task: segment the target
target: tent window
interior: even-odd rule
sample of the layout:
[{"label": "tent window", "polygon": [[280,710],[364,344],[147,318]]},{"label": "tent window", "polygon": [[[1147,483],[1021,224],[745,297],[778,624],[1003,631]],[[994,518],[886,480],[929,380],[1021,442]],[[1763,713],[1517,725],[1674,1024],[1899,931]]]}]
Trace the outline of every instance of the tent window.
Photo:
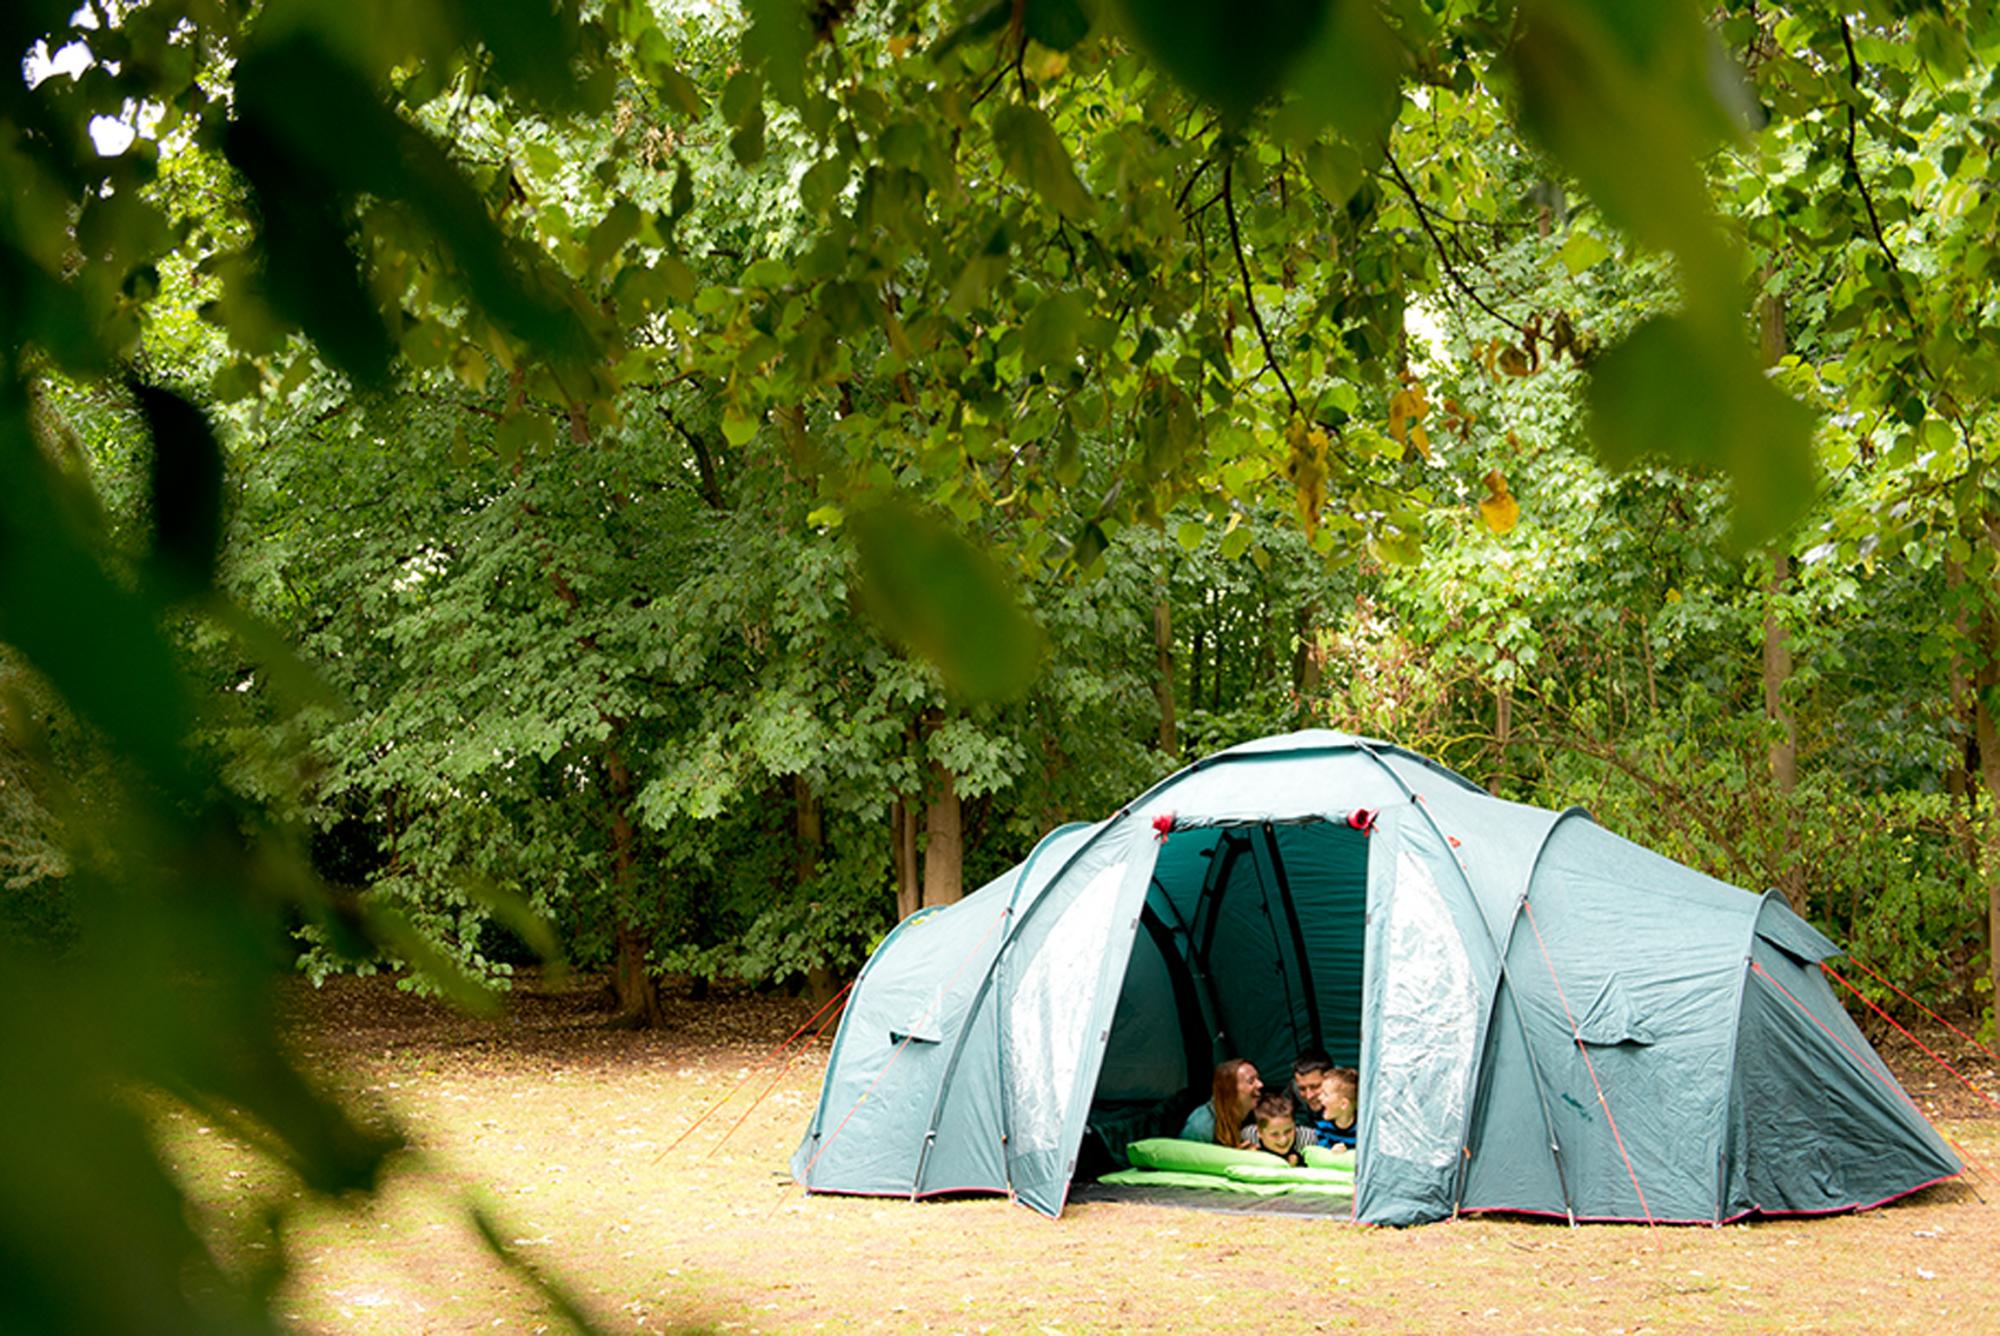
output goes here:
[{"label": "tent window", "polygon": [[1449,912],[1426,864],[1405,851],[1398,859],[1386,933],[1383,1000],[1379,1012],[1380,1055],[1374,1077],[1376,1148],[1387,1156],[1439,1168],[1456,1161],[1478,1021],[1477,990],[1469,961]]},{"label": "tent window", "polygon": [[1055,1149],[1060,1144],[1065,1112],[1082,1063],[1091,1016],[1088,1008],[1076,1005],[1077,990],[1099,969],[1111,935],[1112,918],[1126,867],[1122,862],[1103,867],[1092,877],[1041,940],[1013,988],[1006,1030],[1005,1057],[1015,1156]]}]

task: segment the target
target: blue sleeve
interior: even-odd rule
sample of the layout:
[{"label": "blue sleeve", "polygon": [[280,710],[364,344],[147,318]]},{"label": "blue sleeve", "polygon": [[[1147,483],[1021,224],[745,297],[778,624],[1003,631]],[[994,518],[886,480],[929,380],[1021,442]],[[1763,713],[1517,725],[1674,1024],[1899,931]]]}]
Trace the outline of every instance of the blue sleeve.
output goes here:
[{"label": "blue sleeve", "polygon": [[1199,1106],[1190,1113],[1184,1124],[1180,1133],[1180,1139],[1206,1143],[1214,1142],[1214,1110],[1208,1103]]}]

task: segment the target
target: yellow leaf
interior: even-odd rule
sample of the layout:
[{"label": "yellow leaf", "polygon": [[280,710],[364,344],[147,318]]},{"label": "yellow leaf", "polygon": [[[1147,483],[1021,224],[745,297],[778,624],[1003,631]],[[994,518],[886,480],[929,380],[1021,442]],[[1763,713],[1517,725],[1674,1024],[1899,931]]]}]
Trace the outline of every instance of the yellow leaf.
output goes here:
[{"label": "yellow leaf", "polygon": [[1512,495],[1504,476],[1497,468],[1486,473],[1484,480],[1489,494],[1479,502],[1479,508],[1485,522],[1495,534],[1506,535],[1517,525],[1520,512],[1519,505]]},{"label": "yellow leaf", "polygon": [[1327,460],[1328,438],[1324,430],[1310,423],[1301,415],[1295,414],[1286,432],[1286,440],[1291,452],[1285,469],[1295,485],[1295,498],[1302,525],[1309,540],[1316,534],[1320,511],[1325,503],[1325,486],[1328,474]]}]

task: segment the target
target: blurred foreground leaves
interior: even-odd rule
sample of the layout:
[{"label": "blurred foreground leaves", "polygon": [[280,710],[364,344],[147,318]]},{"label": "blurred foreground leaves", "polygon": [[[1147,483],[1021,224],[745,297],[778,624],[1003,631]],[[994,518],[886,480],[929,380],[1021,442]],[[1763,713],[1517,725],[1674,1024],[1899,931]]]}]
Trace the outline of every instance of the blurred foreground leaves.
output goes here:
[{"label": "blurred foreground leaves", "polygon": [[[1726,44],[1692,4],[1562,0],[1434,6],[1297,0],[1218,8],[1179,0],[1030,0],[888,14],[755,0],[740,30],[672,23],[644,3],[159,0],[112,9],[30,0],[0,8],[0,50],[90,48],[82,71],[0,91],[0,632],[115,758],[105,792],[72,807],[79,941],[69,956],[0,942],[0,1037],[22,1098],[0,1120],[0,1327],[266,1326],[258,1279],[227,1273],[194,1237],[122,1091],[155,1086],[232,1122],[329,1195],[377,1183],[399,1135],[354,1121],[290,1067],[273,1029],[268,988],[295,920],[342,948],[423,963],[468,1006],[490,1002],[403,919],[327,895],[288,832],[266,828],[188,744],[202,717],[163,626],[202,618],[274,680],[307,678],[211,589],[227,508],[224,445],[164,361],[186,346],[147,326],[166,282],[229,356],[197,382],[254,420],[328,367],[365,392],[430,375],[465,392],[508,479],[555,451],[613,451],[640,390],[688,442],[706,508],[725,510],[734,454],[766,450],[852,538],[860,604],[968,700],[1012,699],[1036,679],[1044,644],[1008,566],[1101,575],[1117,535],[1194,504],[1177,537],[1262,573],[1277,545],[1245,519],[1277,484],[1317,557],[1409,564],[1422,557],[1422,487],[1448,419],[1396,407],[1412,292],[1463,293],[1508,331],[1485,359],[1516,379],[1542,366],[1539,313],[1492,307],[1465,276],[1467,230],[1529,227],[1519,196],[1579,184],[1611,227],[1672,259],[1680,306],[1552,347],[1589,375],[1592,433],[1614,467],[1659,457],[1730,473],[1744,542],[1779,534],[1811,492],[1810,414],[1761,373],[1745,335],[1749,262],[1712,206],[1708,156],[1755,128],[1741,70],[1754,53],[1771,107],[1846,135],[1794,154],[1842,196],[1868,181],[1855,142],[1911,153],[1842,55],[1848,16],[1827,6],[1792,5],[1781,22],[1724,4]],[[122,391],[147,455],[152,541],[138,572],[121,569],[37,423],[32,386],[55,374]],[[1949,444],[1955,408],[1939,369],[1987,385],[1976,330],[1951,348],[1934,328],[1879,331],[1900,360],[1872,378],[1873,406]],[[1803,185],[1742,229],[1835,248],[1867,242],[1852,201],[1806,201]],[[1869,263],[1839,288],[1855,322],[1915,309],[1871,201]],[[1952,78],[1978,44],[1940,17],[1882,62]],[[626,705],[601,695],[584,707],[604,772],[624,783]],[[637,494],[686,480],[604,471],[592,492],[598,523],[616,524]],[[162,206],[162,154],[203,164],[195,209]],[[596,162],[566,157],[578,122],[637,127]],[[1493,534],[1512,532],[1522,507],[1496,468],[1478,510]],[[93,125],[147,121],[126,152],[99,154]],[[1563,256],[1581,274],[1613,252],[1582,231]],[[1962,146],[1939,170],[1976,178],[1986,158]],[[598,631],[563,624],[562,645],[596,654]],[[1501,172],[1476,155],[1518,128],[1535,147],[1507,140]],[[490,132],[473,153],[453,136],[471,120]],[[534,578],[585,601],[561,569]]]}]

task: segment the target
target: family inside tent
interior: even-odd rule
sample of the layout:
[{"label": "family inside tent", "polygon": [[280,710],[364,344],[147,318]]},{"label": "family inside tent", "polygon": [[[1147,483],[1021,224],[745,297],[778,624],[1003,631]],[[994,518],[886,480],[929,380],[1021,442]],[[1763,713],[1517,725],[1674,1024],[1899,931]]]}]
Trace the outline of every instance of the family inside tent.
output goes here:
[{"label": "family inside tent", "polygon": [[1298,1166],[1307,1147],[1335,1150],[1354,1148],[1357,1118],[1358,1072],[1352,1067],[1337,1067],[1323,1051],[1313,1050],[1300,1054],[1292,1065],[1289,1087],[1282,1089],[1267,1088],[1255,1066],[1245,1059],[1224,1060],[1214,1071],[1211,1098],[1188,1115],[1179,1135],[1183,1140],[1265,1152]]}]

